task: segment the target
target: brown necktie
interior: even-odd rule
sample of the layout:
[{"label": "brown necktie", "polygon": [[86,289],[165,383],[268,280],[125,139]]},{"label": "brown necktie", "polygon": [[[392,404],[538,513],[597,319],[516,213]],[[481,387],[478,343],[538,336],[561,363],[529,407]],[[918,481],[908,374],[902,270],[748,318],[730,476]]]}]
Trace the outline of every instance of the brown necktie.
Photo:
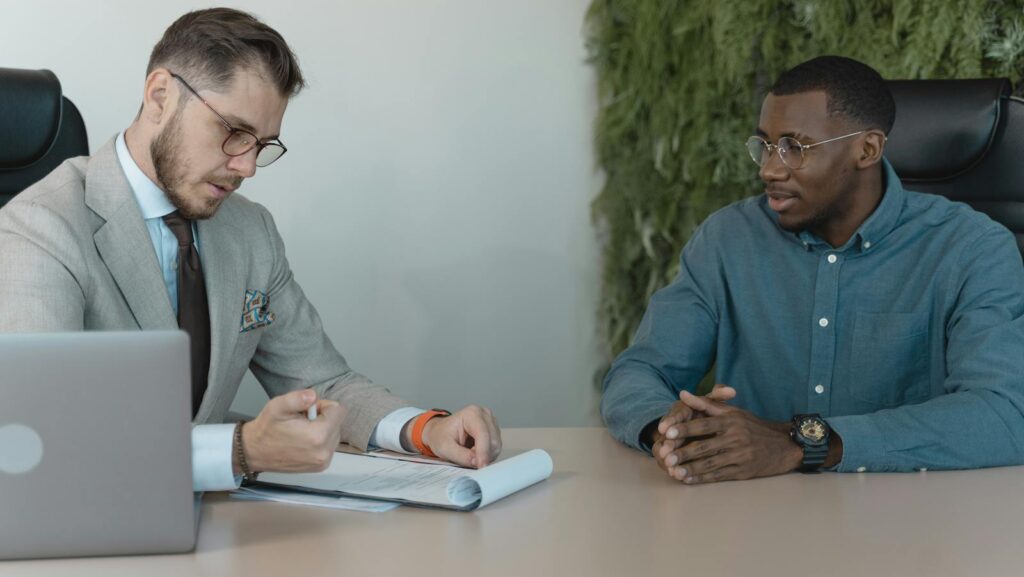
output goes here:
[{"label": "brown necktie", "polygon": [[178,318],[179,328],[186,331],[190,338],[193,418],[197,413],[206,389],[210,359],[210,323],[208,303],[201,263],[193,241],[191,221],[184,218],[176,211],[162,218],[177,239],[179,251],[177,271]]}]

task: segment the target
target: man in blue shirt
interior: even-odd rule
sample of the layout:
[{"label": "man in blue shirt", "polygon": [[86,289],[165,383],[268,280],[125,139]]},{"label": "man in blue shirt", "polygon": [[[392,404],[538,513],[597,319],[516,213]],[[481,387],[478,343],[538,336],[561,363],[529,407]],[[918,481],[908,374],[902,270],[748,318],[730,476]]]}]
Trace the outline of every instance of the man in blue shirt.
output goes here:
[{"label": "man in blue shirt", "polygon": [[[766,192],[727,207],[707,218],[683,250],[679,277],[653,296],[632,345],[615,361],[606,379],[601,411],[613,435],[627,445],[650,451],[669,476],[689,484],[777,475],[795,470],[898,471],[984,467],[1024,463],[1024,271],[1012,233],[984,215],[943,197],[906,191],[882,152],[895,117],[895,104],[881,76],[868,66],[847,58],[829,56],[812,59],[783,74],[763,102],[757,133],[747,142]],[[691,394],[713,363],[717,385],[706,398]]]}]

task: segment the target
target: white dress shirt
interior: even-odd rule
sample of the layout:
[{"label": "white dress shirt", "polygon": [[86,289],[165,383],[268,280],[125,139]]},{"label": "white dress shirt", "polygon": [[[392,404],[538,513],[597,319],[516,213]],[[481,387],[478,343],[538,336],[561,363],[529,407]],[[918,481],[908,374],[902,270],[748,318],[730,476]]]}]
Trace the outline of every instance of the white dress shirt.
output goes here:
[{"label": "white dress shirt", "polygon": [[[176,266],[178,254],[177,239],[161,218],[175,210],[163,191],[145,175],[128,152],[123,132],[118,135],[116,142],[117,156],[138,203],[156,253],[170,300],[176,316],[178,307]],[[235,424],[208,424],[194,426],[192,430],[192,459],[194,491],[232,490],[239,486],[241,478],[234,475],[232,467],[233,436]],[[406,423],[426,411],[411,406],[392,411],[377,424],[370,438],[370,445],[400,452],[409,453],[401,445],[401,431]],[[197,230],[193,222],[193,237],[197,251],[201,251]]]}]

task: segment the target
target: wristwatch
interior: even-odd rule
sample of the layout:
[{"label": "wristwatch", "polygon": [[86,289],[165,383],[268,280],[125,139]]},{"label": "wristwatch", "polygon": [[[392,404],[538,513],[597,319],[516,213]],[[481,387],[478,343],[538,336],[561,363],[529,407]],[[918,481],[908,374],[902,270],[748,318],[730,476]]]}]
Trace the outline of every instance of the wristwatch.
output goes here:
[{"label": "wristwatch", "polygon": [[799,471],[805,473],[817,472],[824,463],[828,455],[830,432],[830,428],[826,421],[821,418],[819,414],[802,414],[793,416],[790,434],[792,439],[804,450],[804,456]]}]

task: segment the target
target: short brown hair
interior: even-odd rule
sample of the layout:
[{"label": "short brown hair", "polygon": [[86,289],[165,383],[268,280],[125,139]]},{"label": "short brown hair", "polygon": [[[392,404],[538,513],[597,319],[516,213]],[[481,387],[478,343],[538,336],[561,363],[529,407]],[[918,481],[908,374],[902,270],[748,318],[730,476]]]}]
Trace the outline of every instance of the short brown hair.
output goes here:
[{"label": "short brown hair", "polygon": [[166,31],[152,51],[147,69],[147,75],[159,67],[166,67],[183,76],[198,90],[223,88],[230,85],[238,68],[252,69],[276,87],[282,96],[291,97],[298,93],[305,85],[297,58],[281,35],[275,30],[248,13],[228,8],[214,8],[190,12],[177,19]]}]

